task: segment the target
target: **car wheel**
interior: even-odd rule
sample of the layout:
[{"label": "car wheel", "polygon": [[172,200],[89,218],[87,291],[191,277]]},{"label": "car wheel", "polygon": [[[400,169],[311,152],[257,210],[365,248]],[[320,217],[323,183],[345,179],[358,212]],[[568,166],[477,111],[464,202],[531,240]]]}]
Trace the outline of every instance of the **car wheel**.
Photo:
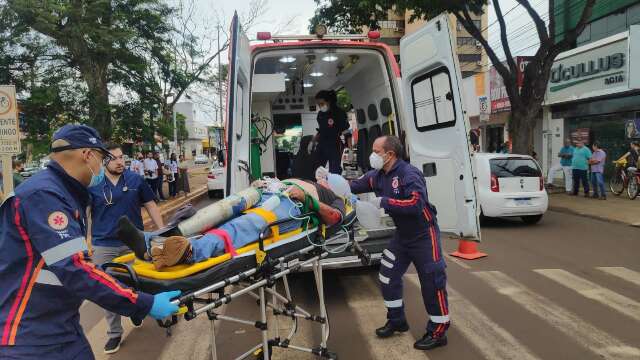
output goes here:
[{"label": "car wheel", "polygon": [[539,222],[543,216],[541,213],[540,215],[536,215],[524,216],[521,217],[524,223],[531,225],[535,224]]},{"label": "car wheel", "polygon": [[224,197],[224,190],[216,190],[215,193],[216,197],[221,199],[222,198]]}]

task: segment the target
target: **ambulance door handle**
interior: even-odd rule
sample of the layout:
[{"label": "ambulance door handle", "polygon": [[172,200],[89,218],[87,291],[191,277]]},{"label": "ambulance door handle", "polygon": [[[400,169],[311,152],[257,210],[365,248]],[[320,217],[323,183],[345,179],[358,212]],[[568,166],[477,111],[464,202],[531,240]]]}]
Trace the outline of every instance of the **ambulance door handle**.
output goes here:
[{"label": "ambulance door handle", "polygon": [[423,166],[423,175],[426,177],[432,177],[437,175],[437,170],[435,162],[431,162],[429,163],[424,163]]}]

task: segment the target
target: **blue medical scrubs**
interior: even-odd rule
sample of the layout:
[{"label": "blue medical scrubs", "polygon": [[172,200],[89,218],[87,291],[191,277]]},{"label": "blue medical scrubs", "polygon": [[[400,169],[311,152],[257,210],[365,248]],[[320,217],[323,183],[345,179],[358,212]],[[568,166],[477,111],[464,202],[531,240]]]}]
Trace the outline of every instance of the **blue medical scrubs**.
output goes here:
[{"label": "blue medical scrubs", "polygon": [[143,229],[143,222],[141,212],[141,207],[148,202],[154,200],[154,196],[153,192],[147,183],[141,176],[129,170],[125,170],[115,185],[107,178],[104,179],[103,183],[90,189],[93,200],[92,218],[93,220],[92,231],[93,237],[92,244],[97,246],[112,247],[123,246],[123,243],[117,239],[115,232],[117,228],[118,219],[122,216],[127,216],[138,229]]}]

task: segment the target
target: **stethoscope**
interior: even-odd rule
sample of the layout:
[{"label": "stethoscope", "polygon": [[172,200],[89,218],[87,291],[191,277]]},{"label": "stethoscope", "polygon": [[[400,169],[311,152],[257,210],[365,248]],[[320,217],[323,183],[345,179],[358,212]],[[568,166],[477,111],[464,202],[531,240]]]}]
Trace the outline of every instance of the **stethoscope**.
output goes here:
[{"label": "stethoscope", "polygon": [[[105,184],[102,189],[103,191],[103,196],[105,200],[107,206],[113,205],[113,194],[110,186],[106,183]],[[122,176],[124,183],[124,185],[121,191],[126,193],[129,189],[126,183],[126,178],[124,174]],[[108,188],[109,192],[109,196],[107,199],[107,195],[105,191],[105,187]],[[110,181],[107,178],[106,181]]]}]

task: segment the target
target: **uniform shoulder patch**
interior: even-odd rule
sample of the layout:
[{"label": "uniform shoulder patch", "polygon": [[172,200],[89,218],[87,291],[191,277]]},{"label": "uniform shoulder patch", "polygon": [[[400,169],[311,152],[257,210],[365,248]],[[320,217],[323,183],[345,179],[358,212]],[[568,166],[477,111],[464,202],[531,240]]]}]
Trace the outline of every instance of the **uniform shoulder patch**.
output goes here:
[{"label": "uniform shoulder patch", "polygon": [[55,211],[51,213],[50,213],[48,217],[48,225],[53,229],[59,231],[66,229],[69,223],[68,217],[67,216],[64,212],[60,211]]}]

